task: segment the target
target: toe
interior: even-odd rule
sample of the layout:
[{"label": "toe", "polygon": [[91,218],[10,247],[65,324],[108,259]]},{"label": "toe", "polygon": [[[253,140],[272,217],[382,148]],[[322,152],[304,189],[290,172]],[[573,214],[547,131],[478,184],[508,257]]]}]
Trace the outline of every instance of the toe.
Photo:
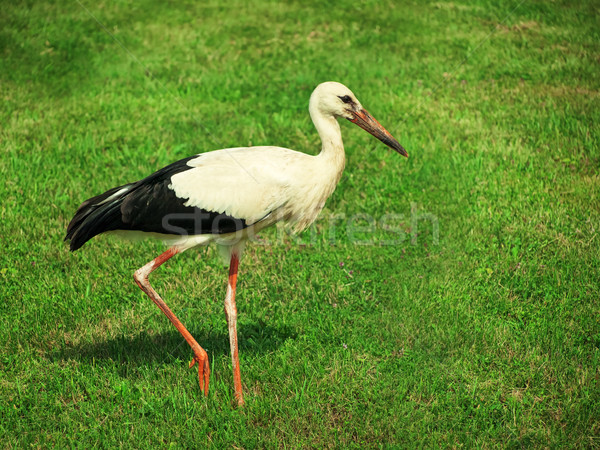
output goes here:
[{"label": "toe", "polygon": [[210,368],[208,360],[208,355],[205,353],[199,355],[195,355],[191,362],[189,364],[190,369],[196,364],[198,364],[198,378],[200,389],[207,397],[208,393],[210,374]]}]

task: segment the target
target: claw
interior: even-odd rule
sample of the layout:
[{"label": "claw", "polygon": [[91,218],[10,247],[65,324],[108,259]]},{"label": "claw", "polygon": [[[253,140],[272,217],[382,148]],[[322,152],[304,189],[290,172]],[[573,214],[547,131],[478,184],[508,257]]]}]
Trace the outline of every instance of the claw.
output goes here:
[{"label": "claw", "polygon": [[209,383],[210,373],[210,369],[208,360],[208,356],[206,353],[203,355],[195,355],[189,364],[189,368],[192,368],[197,362],[198,366],[198,371],[199,385],[202,392],[208,397]]}]

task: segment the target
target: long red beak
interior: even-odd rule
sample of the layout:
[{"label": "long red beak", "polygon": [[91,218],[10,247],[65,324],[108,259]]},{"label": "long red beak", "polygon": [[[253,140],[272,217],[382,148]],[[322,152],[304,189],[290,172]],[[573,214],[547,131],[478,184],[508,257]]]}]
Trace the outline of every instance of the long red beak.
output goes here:
[{"label": "long red beak", "polygon": [[408,153],[406,151],[399,143],[381,124],[364,109],[359,110],[361,111],[354,112],[354,119],[347,119],[368,132],[388,146],[396,151],[403,156],[408,157]]}]

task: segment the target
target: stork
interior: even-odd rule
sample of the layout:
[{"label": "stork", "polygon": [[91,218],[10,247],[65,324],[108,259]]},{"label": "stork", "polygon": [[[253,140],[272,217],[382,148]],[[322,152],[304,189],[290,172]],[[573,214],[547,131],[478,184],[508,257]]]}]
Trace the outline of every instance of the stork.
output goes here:
[{"label": "stork", "polygon": [[389,132],[361,106],[355,95],[345,86],[336,82],[326,82],[317,86],[310,98],[309,113],[322,142],[321,152],[315,156],[276,146],[261,146],[225,149],[193,155],[175,162],[139,181],[116,187],[82,202],[68,226],[65,240],[70,240],[70,251],[76,251],[97,234],[113,232],[129,237],[141,236],[156,238],[167,244],[167,250],[134,272],[135,282],[165,314],[191,347],[194,355],[189,367],[198,366],[198,377],[201,390],[208,396],[210,373],[209,357],[149,283],[149,275],[173,256],[193,247],[214,242],[229,263],[228,285],[225,300],[225,313],[228,326],[236,400],[239,405],[244,405],[238,353],[236,291],[238,265],[247,240],[262,229],[281,221],[291,224],[298,233],[314,221],[338,183],[345,166],[345,155],[338,118],[345,118],[362,128],[402,155],[408,156],[407,152]]}]

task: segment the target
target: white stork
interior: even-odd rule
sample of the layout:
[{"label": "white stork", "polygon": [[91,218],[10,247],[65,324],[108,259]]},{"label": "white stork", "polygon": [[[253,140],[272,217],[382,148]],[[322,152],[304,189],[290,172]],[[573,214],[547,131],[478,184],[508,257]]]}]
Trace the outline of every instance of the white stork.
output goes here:
[{"label": "white stork", "polygon": [[208,395],[210,369],[207,354],[168,307],[149,283],[149,274],[174,255],[196,246],[215,242],[230,264],[228,286],[225,301],[225,312],[228,325],[236,399],[239,405],[244,404],[239,365],[237,335],[237,314],[235,297],[238,263],[247,239],[262,229],[282,220],[294,225],[296,231],[301,231],[313,222],[338,183],[345,165],[345,157],[340,128],[336,118],[345,118],[367,131],[403,156],[409,156],[399,142],[367,112],[348,88],[338,82],[326,82],[317,86],[310,98],[309,113],[322,141],[322,151],[315,156],[280,147],[264,146],[224,149],[195,155],[175,162],[139,181],[117,187],[83,202],[68,226],[65,240],[70,239],[70,250],[75,251],[96,235],[107,232],[154,237],[164,241],[170,248],[136,271],[133,276],[137,284],[156,304],[184,337],[194,354],[190,367],[198,364],[199,388]]}]

